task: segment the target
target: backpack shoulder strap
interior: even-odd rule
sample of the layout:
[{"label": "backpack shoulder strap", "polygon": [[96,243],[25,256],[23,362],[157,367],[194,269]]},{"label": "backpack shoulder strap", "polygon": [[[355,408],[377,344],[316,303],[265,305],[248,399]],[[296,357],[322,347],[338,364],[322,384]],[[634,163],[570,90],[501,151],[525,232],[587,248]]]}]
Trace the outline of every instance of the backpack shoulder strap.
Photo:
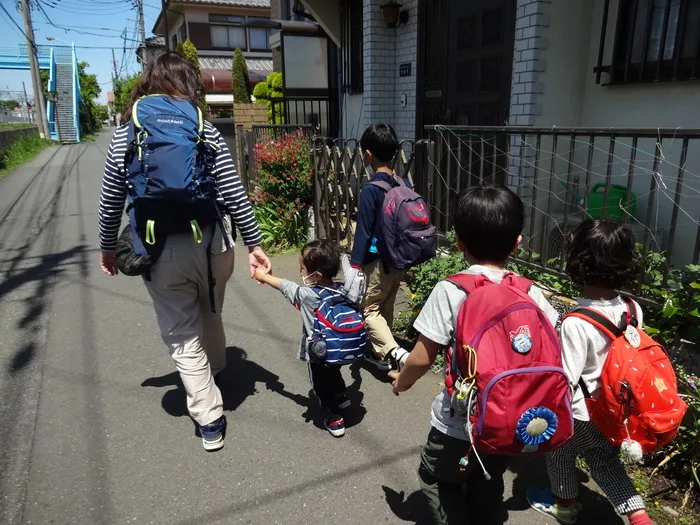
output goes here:
[{"label": "backpack shoulder strap", "polygon": [[458,273],[444,279],[459,288],[468,294],[470,294],[482,285],[485,277],[481,275]]},{"label": "backpack shoulder strap", "polygon": [[382,189],[386,192],[389,192],[392,188],[392,186],[388,183],[384,181],[370,181],[369,184],[378,187]]},{"label": "backpack shoulder strap", "polygon": [[619,337],[623,334],[623,331],[605,316],[594,310],[586,308],[580,308],[564,316],[563,321],[570,317],[574,317],[582,319],[591,324],[602,332],[607,337],[612,341]]},{"label": "backpack shoulder strap", "polygon": [[504,275],[503,279],[502,284],[507,284],[526,294],[529,292],[533,284],[532,281],[524,277],[518,275],[512,272],[509,272]]}]

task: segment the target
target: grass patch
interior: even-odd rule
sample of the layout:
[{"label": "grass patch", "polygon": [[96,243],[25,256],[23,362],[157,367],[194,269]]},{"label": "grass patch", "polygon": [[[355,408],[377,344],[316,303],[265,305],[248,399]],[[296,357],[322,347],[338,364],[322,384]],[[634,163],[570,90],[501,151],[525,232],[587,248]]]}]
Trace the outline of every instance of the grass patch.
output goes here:
[{"label": "grass patch", "polygon": [[81,142],[94,142],[96,139],[96,135],[94,134],[86,134],[88,135],[83,135],[81,138]]},{"label": "grass patch", "polygon": [[[682,508],[682,505],[675,499],[673,494],[659,488],[658,483],[661,481],[651,477],[648,469],[636,468],[631,468],[629,473],[635,488],[644,499],[647,511],[653,521],[657,525],[697,525],[700,521],[700,515],[689,508]],[[678,517],[663,508],[665,507],[669,508],[678,513]]]},{"label": "grass patch", "polygon": [[24,123],[18,122],[6,123],[2,122],[4,123],[0,123],[0,130],[9,130],[29,128],[35,127],[35,125],[31,123]]},{"label": "grass patch", "polygon": [[37,135],[31,135],[22,137],[12,144],[4,151],[0,157],[0,173],[4,173],[13,169],[30,160],[40,153],[44,149],[52,144],[52,142],[41,138]]}]

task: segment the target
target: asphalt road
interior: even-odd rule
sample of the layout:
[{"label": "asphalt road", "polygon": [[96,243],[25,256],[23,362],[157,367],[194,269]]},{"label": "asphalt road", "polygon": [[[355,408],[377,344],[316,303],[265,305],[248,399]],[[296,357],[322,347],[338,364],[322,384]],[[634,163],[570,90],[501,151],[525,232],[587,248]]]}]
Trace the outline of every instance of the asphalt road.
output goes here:
[{"label": "asphalt road", "polygon": [[[26,165],[0,179],[0,524],[157,524],[178,525],[207,523],[296,524],[321,523],[376,524],[428,523],[416,476],[420,448],[428,432],[428,412],[432,396],[441,388],[439,376],[425,377],[411,392],[395,399],[388,385],[360,367],[345,371],[356,408],[345,438],[335,439],[322,429],[318,411],[308,408],[308,379],[305,365],[295,358],[300,330],[298,315],[276,291],[258,286],[246,275],[244,251],[238,251],[238,262],[225,305],[229,365],[224,374],[224,399],[229,425],[225,449],[211,455],[204,451],[185,410],[184,394],[157,330],[153,310],[143,284],[136,278],[104,276],[99,269],[96,213],[103,162],[110,135],[103,133],[92,143],[50,148]],[[523,491],[532,484],[547,485],[542,460],[515,462],[507,479],[509,522],[528,525],[554,523],[527,509]],[[584,488],[588,505],[583,524],[621,524],[608,503]],[[299,277],[295,255],[274,258],[275,274],[291,278]]]}]

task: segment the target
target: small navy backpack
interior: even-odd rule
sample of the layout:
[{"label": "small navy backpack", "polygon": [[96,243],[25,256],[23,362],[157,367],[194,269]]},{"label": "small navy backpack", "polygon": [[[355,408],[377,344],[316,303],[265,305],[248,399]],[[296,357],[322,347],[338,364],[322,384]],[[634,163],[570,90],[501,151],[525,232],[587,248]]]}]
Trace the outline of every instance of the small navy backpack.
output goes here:
[{"label": "small navy backpack", "polygon": [[309,352],[312,361],[336,365],[350,364],[363,358],[367,341],[367,337],[364,320],[356,305],[349,300],[340,290],[323,287],[312,288],[320,296],[320,303],[317,309],[310,341]]},{"label": "small navy backpack", "polygon": [[[161,255],[166,237],[171,234],[191,233],[195,244],[203,240],[202,228],[218,225],[224,231],[221,211],[217,202],[218,193],[214,176],[216,145],[206,141],[201,110],[192,101],[161,95],[142,97],[134,105],[128,131],[128,146],[125,163],[128,198],[128,211],[134,251],[144,262],[140,273],[150,280],[150,268]],[[213,290],[215,283],[211,269],[210,246],[207,251],[211,306],[214,312]],[[230,250],[228,235],[223,235]]]}]

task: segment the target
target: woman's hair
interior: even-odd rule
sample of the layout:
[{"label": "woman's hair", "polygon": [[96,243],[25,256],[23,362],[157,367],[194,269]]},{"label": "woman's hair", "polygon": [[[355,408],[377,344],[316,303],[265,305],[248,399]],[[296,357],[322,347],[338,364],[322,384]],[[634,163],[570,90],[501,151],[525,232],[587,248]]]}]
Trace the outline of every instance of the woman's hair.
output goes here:
[{"label": "woman's hair", "polygon": [[133,104],[143,96],[158,94],[168,95],[173,97],[187,99],[196,104],[198,92],[200,85],[200,77],[196,69],[185,59],[174,53],[166,53],[157,56],[146,67],[133,89],[131,96],[131,100],[122,117],[122,125],[130,120]]},{"label": "woman's hair", "polygon": [[317,271],[326,279],[332,279],[336,276],[340,269],[341,263],[341,252],[337,244],[332,241],[325,239],[311,241],[303,247],[301,251],[301,259],[309,275]]},{"label": "woman's hair", "polygon": [[573,281],[581,285],[589,285],[600,286],[611,289],[619,289],[631,283],[637,275],[639,268],[639,262],[635,249],[635,241],[633,233],[628,226],[616,223],[608,220],[595,219],[583,222],[569,233],[566,250],[567,260],[566,270]]}]

